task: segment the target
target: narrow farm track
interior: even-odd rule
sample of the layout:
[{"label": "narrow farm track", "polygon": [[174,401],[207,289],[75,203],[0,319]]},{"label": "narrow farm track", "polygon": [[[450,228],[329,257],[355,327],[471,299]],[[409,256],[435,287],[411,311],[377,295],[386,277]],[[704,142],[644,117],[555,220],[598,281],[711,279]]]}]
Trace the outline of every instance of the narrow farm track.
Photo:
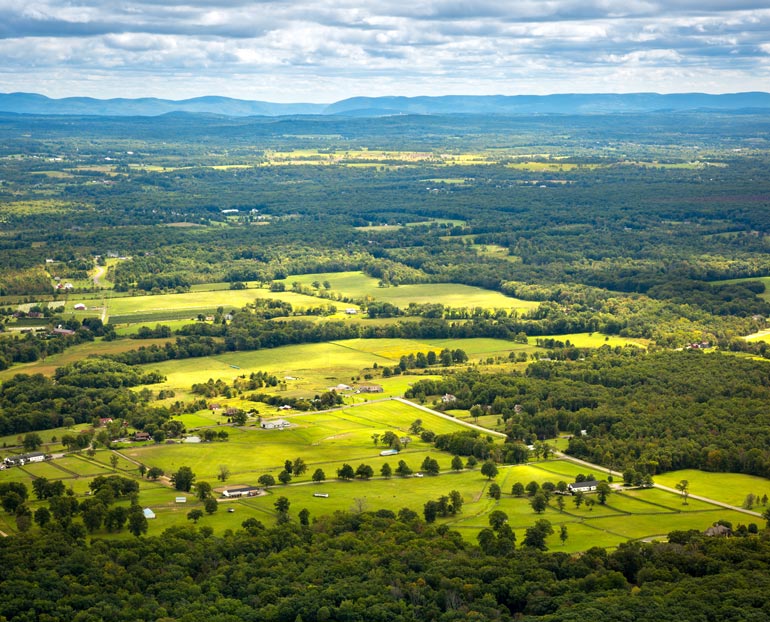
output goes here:
[{"label": "narrow farm track", "polygon": [[416,408],[425,412],[445,419],[475,430],[499,437],[503,438],[507,438],[507,434],[499,432],[474,424],[461,420],[441,412],[413,402],[400,397],[393,397],[392,400],[398,401],[406,405]]}]

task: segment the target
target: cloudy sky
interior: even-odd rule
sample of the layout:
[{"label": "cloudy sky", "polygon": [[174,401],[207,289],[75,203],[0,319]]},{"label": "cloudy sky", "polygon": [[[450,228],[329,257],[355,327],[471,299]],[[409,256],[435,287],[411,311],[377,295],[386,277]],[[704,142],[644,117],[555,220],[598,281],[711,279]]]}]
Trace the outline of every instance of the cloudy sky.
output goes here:
[{"label": "cloudy sky", "polygon": [[151,96],[173,99],[212,95],[273,101],[330,102],[356,95],[535,94],[574,92],[701,91],[715,93],[770,89],[770,0],[368,0],[0,0],[0,92],[38,92],[53,97],[83,95],[102,98]]}]

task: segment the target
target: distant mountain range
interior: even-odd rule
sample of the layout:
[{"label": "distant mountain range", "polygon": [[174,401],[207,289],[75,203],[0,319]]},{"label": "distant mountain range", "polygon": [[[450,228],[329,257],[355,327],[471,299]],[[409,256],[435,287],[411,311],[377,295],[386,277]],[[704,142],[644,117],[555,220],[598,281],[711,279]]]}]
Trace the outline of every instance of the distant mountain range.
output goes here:
[{"label": "distant mountain range", "polygon": [[84,97],[53,99],[38,94],[22,93],[0,94],[0,112],[45,115],[128,116],[154,116],[177,112],[208,114],[239,117],[251,116],[328,115],[371,117],[410,114],[430,115],[445,114],[493,114],[497,115],[550,114],[646,113],[650,112],[770,110],[770,94],[762,91],[717,95],[698,93],[664,94],[650,93],[610,94],[556,94],[552,95],[400,97],[356,97],[329,104],[292,103],[288,104],[243,100],[215,96],[201,97],[177,101],[153,98],[103,100]]}]

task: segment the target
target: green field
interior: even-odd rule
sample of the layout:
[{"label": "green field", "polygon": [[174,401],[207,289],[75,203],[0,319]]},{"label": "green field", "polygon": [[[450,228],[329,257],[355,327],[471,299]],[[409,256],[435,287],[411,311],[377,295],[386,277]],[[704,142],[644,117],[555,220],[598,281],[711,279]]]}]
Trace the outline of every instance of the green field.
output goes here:
[{"label": "green field", "polygon": [[539,303],[506,296],[498,292],[470,286],[446,283],[440,284],[409,284],[396,287],[378,287],[378,280],[359,272],[340,272],[315,274],[293,275],[284,280],[288,289],[295,281],[309,288],[314,281],[322,282],[329,281],[332,292],[336,292],[348,297],[365,299],[369,298],[390,303],[402,308],[408,307],[409,303],[425,304],[437,302],[452,308],[514,309],[523,312],[537,307]]},{"label": "green field", "polygon": [[[655,476],[655,482],[672,488],[682,480],[688,480],[690,494],[705,497],[736,506],[741,506],[747,495],[751,493],[760,497],[766,494],[770,497],[770,480],[750,475],[734,473],[722,473],[706,472],[689,469],[689,470],[674,471]],[[693,503],[692,498],[687,503]]]}]

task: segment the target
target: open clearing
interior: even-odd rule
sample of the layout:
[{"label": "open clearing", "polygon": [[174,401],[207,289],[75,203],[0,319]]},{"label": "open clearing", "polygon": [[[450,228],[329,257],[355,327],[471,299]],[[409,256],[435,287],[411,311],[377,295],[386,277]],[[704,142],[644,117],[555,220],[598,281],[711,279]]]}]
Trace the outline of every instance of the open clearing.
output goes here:
[{"label": "open clearing", "polygon": [[395,287],[378,287],[378,280],[359,272],[341,272],[299,275],[293,275],[284,280],[288,289],[294,281],[308,287],[315,281],[322,283],[327,280],[331,286],[331,291],[353,298],[369,298],[390,303],[405,309],[412,302],[418,304],[439,303],[452,308],[514,309],[521,312],[536,308],[541,303],[509,297],[497,292],[476,287],[456,284],[408,284]]},{"label": "open clearing", "polygon": [[[726,473],[706,472],[689,469],[685,470],[675,471],[655,476],[655,482],[673,488],[682,480],[688,480],[690,494],[702,496],[735,506],[741,507],[748,493],[761,497],[766,494],[770,498],[770,480],[755,476],[735,473]],[[687,503],[694,503],[691,498]],[[745,522],[748,517],[743,517]]]}]

